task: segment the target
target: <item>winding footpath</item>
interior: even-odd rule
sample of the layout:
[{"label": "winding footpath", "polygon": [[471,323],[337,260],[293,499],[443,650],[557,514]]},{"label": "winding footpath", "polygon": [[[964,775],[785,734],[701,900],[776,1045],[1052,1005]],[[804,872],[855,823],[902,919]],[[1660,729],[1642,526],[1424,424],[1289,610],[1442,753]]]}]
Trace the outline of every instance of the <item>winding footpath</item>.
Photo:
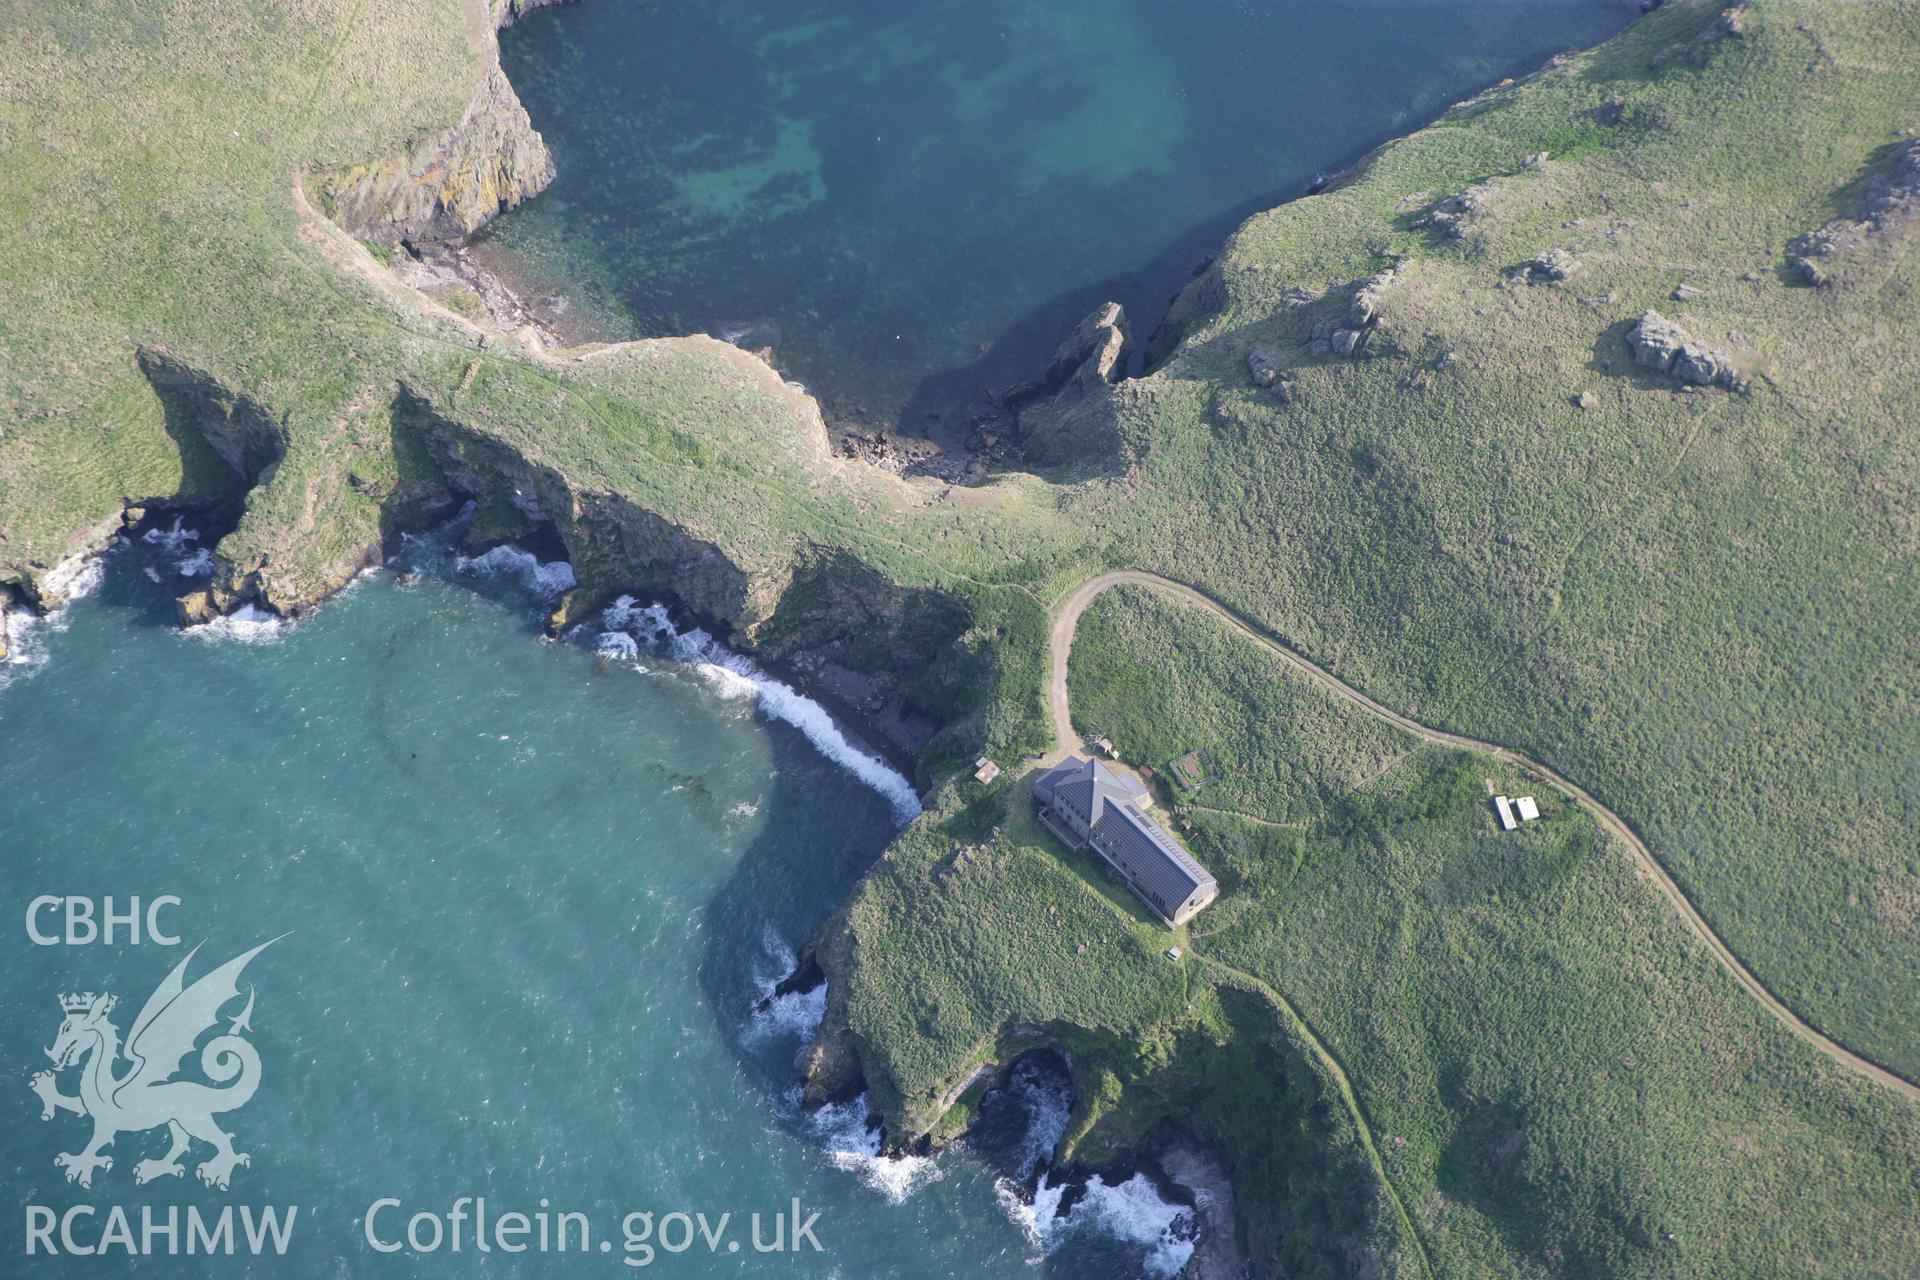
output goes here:
[{"label": "winding footpath", "polygon": [[1123,584],[1151,587],[1209,614],[1338,697],[1428,743],[1490,755],[1532,773],[1589,810],[1604,829],[1616,836],[1720,965],[1790,1032],[1839,1064],[1918,1103],[1920,1086],[1854,1053],[1806,1023],[1762,984],[1710,927],[1635,830],[1585,790],[1547,766],[1505,746],[1428,728],[1389,708],[1314,663],[1219,602],[1192,587],[1143,571],[1122,571],[1099,575],[1072,592],[1056,616],[1050,634],[1051,668],[1048,698],[1056,735],[1055,762],[1079,748],[1072,730],[1067,693],[1068,656],[1083,611],[1103,592]]}]

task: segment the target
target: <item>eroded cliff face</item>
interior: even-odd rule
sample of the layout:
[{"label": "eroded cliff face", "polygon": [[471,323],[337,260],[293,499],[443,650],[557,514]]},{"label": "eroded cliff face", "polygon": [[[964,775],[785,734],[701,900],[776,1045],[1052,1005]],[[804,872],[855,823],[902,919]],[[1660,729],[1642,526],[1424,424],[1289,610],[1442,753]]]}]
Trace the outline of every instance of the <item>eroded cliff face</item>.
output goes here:
[{"label": "eroded cliff face", "polygon": [[1135,341],[1123,306],[1109,301],[1084,318],[1054,353],[1043,380],[1012,395],[1022,452],[1027,461],[1040,467],[1076,463],[1111,468],[1125,465],[1124,444],[1115,415],[1115,388],[1126,379]]},{"label": "eroded cliff face", "polygon": [[[355,237],[382,243],[460,238],[546,188],[555,175],[553,159],[500,65],[496,40],[491,29],[486,32],[485,69],[461,120],[449,130],[413,142],[391,155],[352,166],[315,173],[309,179],[310,189],[330,217]],[[559,0],[484,0],[493,28],[509,25],[527,11]]]},{"label": "eroded cliff face", "polygon": [[503,29],[512,24],[531,11],[559,4],[572,2],[572,0],[488,0],[493,26],[497,29]]}]

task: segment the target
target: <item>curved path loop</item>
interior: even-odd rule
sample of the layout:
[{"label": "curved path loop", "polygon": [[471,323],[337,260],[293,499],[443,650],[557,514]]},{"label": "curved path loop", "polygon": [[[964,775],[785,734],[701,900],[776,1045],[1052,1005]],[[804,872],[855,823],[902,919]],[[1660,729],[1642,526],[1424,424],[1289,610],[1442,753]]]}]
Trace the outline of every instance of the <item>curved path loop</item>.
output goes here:
[{"label": "curved path loop", "polygon": [[1619,839],[1717,961],[1785,1028],[1832,1060],[1918,1103],[1920,1086],[1848,1050],[1802,1020],[1754,976],[1705,921],[1638,834],[1627,823],[1582,788],[1542,763],[1501,745],[1428,728],[1387,707],[1327,671],[1223,605],[1194,588],[1146,572],[1123,571],[1100,575],[1074,590],[1056,616],[1050,635],[1051,663],[1049,703],[1056,734],[1055,762],[1078,748],[1070,720],[1066,685],[1068,657],[1081,614],[1101,593],[1120,584],[1153,587],[1210,614],[1330,692],[1425,742],[1490,755],[1533,773],[1588,809],[1604,828]]}]

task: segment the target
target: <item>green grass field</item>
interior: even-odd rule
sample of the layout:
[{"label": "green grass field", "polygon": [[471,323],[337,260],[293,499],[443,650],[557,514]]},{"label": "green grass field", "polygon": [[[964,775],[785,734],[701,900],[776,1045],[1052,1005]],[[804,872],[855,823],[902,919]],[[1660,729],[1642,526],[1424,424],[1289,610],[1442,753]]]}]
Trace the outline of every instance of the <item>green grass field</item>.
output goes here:
[{"label": "green grass field", "polygon": [[[505,344],[393,283],[374,253],[306,206],[299,175],[380,161],[456,125],[492,54],[481,0],[0,4],[0,590],[32,597],[50,567],[115,530],[126,505],[226,497],[244,509],[218,553],[227,598],[305,607],[456,490],[498,519],[551,522],[592,594],[663,588],[769,649],[817,635],[843,601],[860,663],[906,670],[912,704],[946,723],[919,760],[936,797],[828,931],[832,1032],[850,1037],[897,1139],[941,1129],[972,1070],[1036,1042],[1072,1045],[1086,1096],[1073,1147],[1098,1160],[1169,1117],[1223,1146],[1237,1167],[1248,1246],[1276,1267],[1336,1275],[1363,1256],[1451,1275],[1902,1275],[1919,1254],[1915,1109],[1830,1065],[1770,1023],[1576,810],[1502,838],[1482,800],[1490,762],[1437,756],[1276,668],[1243,642],[1149,595],[1110,594],[1086,618],[1072,668],[1075,721],[1156,770],[1198,749],[1215,776],[1167,795],[1227,894],[1194,924],[1189,963],[1166,962],[1167,935],[1085,858],[1064,858],[1034,824],[1014,771],[986,793],[950,778],[983,750],[1007,765],[1046,749],[1047,629],[1058,601],[1099,569],[1141,566],[1201,588],[1395,709],[1548,761],[1630,821],[1752,973],[1822,1032],[1911,1079],[1920,1078],[1920,681],[1911,638],[1920,631],[1920,346],[1911,234],[1895,231],[1847,253],[1827,288],[1806,288],[1786,257],[1795,236],[1857,209],[1870,177],[1920,122],[1920,8],[1887,0],[1674,0],[1603,46],[1465,102],[1316,195],[1251,219],[1179,301],[1148,375],[1113,394],[1124,455],[951,491],[831,457],[813,404],[752,358],[710,340],[662,340],[546,357]],[[1691,390],[1634,366],[1626,331],[1653,307],[1736,361],[1748,390]],[[1395,267],[1360,358],[1315,353],[1313,326],[1347,316],[1352,283]],[[1482,208],[1455,236],[1419,222],[1436,202],[1472,188]],[[1580,264],[1563,283],[1526,283],[1515,269],[1558,247]],[[1285,373],[1287,397],[1251,385],[1253,349]]]},{"label": "green grass field", "polygon": [[[1106,593],[1083,619],[1069,677],[1075,705],[1124,750],[1158,740],[1206,750],[1222,778],[1193,794],[1164,793],[1200,859],[1222,880],[1222,899],[1188,926],[1183,964],[1160,955],[1168,940],[1085,855],[1067,856],[1031,822],[1020,784],[949,791],[934,819],[895,848],[845,917],[833,1014],[902,1096],[893,1101],[908,1124],[941,1103],[947,1083],[1025,1043],[1008,1028],[1061,1027],[1083,1090],[1076,1153],[1097,1159],[1169,1116],[1220,1145],[1253,1201],[1242,1224],[1275,1266],[1335,1265],[1320,1254],[1361,1216],[1392,1239],[1391,1220],[1349,1189],[1343,1216],[1309,1197],[1330,1191],[1323,1171],[1297,1180],[1274,1168],[1312,1107],[1261,1082],[1238,1094],[1204,1087],[1242,1042],[1256,995],[1284,998],[1350,1079],[1360,1122],[1412,1224],[1398,1250],[1424,1249],[1438,1274],[1485,1276],[1896,1276],[1920,1250],[1920,1117],[1910,1104],[1828,1062],[1769,1019],[1684,928],[1622,850],[1607,847],[1585,812],[1488,758],[1411,746],[1205,616],[1139,587]],[[1488,802],[1487,781],[1510,794],[1539,794],[1543,820],[1504,835]],[[1296,1042],[1262,1061],[1270,1072],[1331,1084]],[[1152,725],[1095,718],[1152,690],[1162,699]],[[1316,1224],[1314,1247],[1262,1234],[1259,1223],[1300,1217]]]},{"label": "green grass field", "polygon": [[[1736,953],[1804,1018],[1882,1064],[1920,1078],[1920,859],[1919,722],[1910,638],[1920,626],[1914,555],[1920,548],[1920,354],[1911,237],[1893,237],[1852,261],[1831,289],[1803,288],[1783,265],[1787,242],[1844,208],[1863,171],[1920,118],[1920,12],[1902,4],[1751,4],[1742,36],[1721,34],[1714,6],[1670,5],[1604,46],[1528,83],[1496,90],[1377,154],[1350,185],[1253,219],[1191,294],[1218,309],[1190,314],[1185,344],[1125,407],[1145,456],[1137,485],[1081,491],[1075,510],[1125,541],[1142,565],[1203,588],[1416,720],[1519,747],[1573,776],[1636,826]],[[1752,363],[1749,393],[1689,392],[1633,366],[1622,331],[1652,307]],[[1370,357],[1355,361],[1311,357],[1303,340],[1320,307],[1285,307],[1286,290],[1361,277],[1385,265],[1403,254]],[[1460,244],[1407,224],[1434,199],[1489,181],[1490,209]],[[1506,271],[1557,245],[1573,250],[1583,269],[1563,285],[1514,284]],[[1258,344],[1295,374],[1290,406],[1248,385],[1245,352]],[[1582,140],[1573,158],[1522,165],[1575,129]],[[1704,291],[1689,302],[1669,297],[1683,283]]]}]

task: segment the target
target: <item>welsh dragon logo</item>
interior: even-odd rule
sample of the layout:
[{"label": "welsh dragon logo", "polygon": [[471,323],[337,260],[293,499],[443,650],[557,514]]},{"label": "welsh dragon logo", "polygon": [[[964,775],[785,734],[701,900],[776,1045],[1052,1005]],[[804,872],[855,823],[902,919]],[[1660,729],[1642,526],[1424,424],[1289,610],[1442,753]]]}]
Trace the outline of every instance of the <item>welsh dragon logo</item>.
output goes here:
[{"label": "welsh dragon logo", "polygon": [[[124,1048],[127,1070],[116,1072],[123,1052],[118,1029],[109,1018],[118,1001],[111,993],[62,995],[64,1018],[53,1046],[46,1051],[55,1068],[35,1073],[30,1085],[43,1102],[43,1121],[62,1111],[92,1118],[93,1136],[81,1151],[54,1157],[69,1181],[90,1188],[95,1171],[111,1171],[113,1160],[101,1152],[120,1134],[167,1126],[171,1146],[161,1159],[142,1159],[133,1166],[136,1184],[185,1173],[181,1160],[195,1139],[210,1145],[215,1153],[195,1170],[204,1184],[226,1190],[236,1166],[251,1164],[249,1155],[237,1151],[214,1117],[243,1107],[260,1084],[259,1053],[241,1034],[249,1030],[255,1000],[250,986],[244,1009],[200,1050],[200,1069],[214,1085],[174,1078],[202,1035],[220,1022],[220,1009],[239,997],[238,980],[245,966],[275,939],[256,947],[186,985],[185,973],[199,946],[182,959],[148,999],[131,1027]],[[60,1093],[55,1074],[82,1062],[78,1096]]]}]

